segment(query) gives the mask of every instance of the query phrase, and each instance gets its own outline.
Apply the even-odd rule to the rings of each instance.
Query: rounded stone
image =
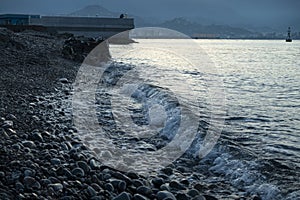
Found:
[[[208,195],[203,195],[204,199],[205,200],[219,200],[215,197],[213,196],[206,194]],[[201,196],[202,196],[202,195],[201,194]]]
[[[211,199],[207,199],[202,195],[198,195],[194,197],[193,196],[192,200],[209,200]]]
[[[127,183],[131,183],[132,182],[130,178],[123,174],[119,172],[115,172],[111,175],[114,177],[121,180],[125,181]]]
[[[131,195],[130,194],[126,192],[122,192],[122,193],[117,196],[118,197],[113,198],[113,200],[130,200],[131,199]]]
[[[159,191],[156,196],[158,200],[159,200],[169,199],[176,200],[175,196],[171,193],[167,191]]]
[[[64,168],[63,171],[63,175],[70,179],[74,177],[74,176],[69,170]]]
[[[183,200],[190,199],[190,198],[187,194],[180,192],[175,195],[177,200]]]
[[[104,180],[107,180],[111,178],[111,175],[109,174],[105,174],[103,177]]]
[[[180,183],[186,186],[189,186],[190,184],[189,180],[185,179],[184,179],[180,181]]]
[[[14,150],[20,150],[21,148],[19,144],[13,144],[12,147]]]
[[[42,133],[36,132],[35,131],[32,135],[32,137],[33,139],[38,141],[43,142],[43,138],[41,134]]]
[[[13,121],[9,120],[5,120],[2,125],[2,128],[6,129],[7,128],[12,128],[13,126]]]
[[[88,186],[87,190],[89,195],[91,196],[89,197],[93,197],[97,195],[97,193],[94,189],[93,187],[89,186]]]
[[[59,181],[58,178],[51,176],[47,179],[51,181],[51,183],[60,183],[60,179]]]
[[[205,190],[205,186],[201,185],[203,184],[198,183],[194,185],[194,188],[200,192],[203,192],[201,191]]]
[[[34,171],[27,169],[24,171],[24,175],[25,177],[28,176],[34,176],[35,172],[34,174]]]
[[[118,184],[118,189],[121,191],[125,191],[126,187],[126,182],[122,181],[121,180]]]
[[[141,186],[137,188],[137,193],[144,195],[149,197],[153,193],[151,189],[149,187],[143,186]]]
[[[135,187],[139,187],[143,185],[142,181],[137,179],[135,180],[133,180],[133,184]]]
[[[192,197],[194,197],[200,194],[198,190],[194,189],[190,189],[192,190],[189,190],[187,194]]]
[[[16,191],[22,192],[24,190],[24,186],[21,182],[18,182],[15,184],[15,188],[18,190]]]
[[[169,176],[173,174],[173,169],[170,167],[165,167],[167,168],[163,168],[161,171],[165,174]]]
[[[134,200],[148,200],[148,198],[140,194],[134,194],[133,199]]]
[[[170,191],[170,187],[166,184],[162,184],[160,187],[160,190]]]
[[[111,183],[107,183],[106,182],[105,187],[106,190],[111,192],[114,191],[114,188],[112,184]]]
[[[51,184],[51,181],[48,179],[43,179],[40,181],[43,186],[47,186],[47,185]]]
[[[66,78],[60,78],[59,81],[60,82],[64,84],[70,83],[68,82],[70,81]]]
[[[52,158],[51,160],[51,164],[56,165],[60,165],[61,163],[60,159],[56,158]]]
[[[27,140],[22,142],[23,146],[27,147],[33,149],[31,148],[36,148],[36,146],[34,142],[32,141]]]
[[[139,178],[138,174],[132,171],[129,171],[127,174],[128,177],[134,179],[138,179]]]
[[[186,188],[181,184],[176,181],[171,181],[169,184],[170,188],[172,189],[181,190],[185,190]]]
[[[152,179],[152,183],[155,187],[159,188],[163,183],[164,185],[165,180],[164,182],[164,179],[160,178],[157,177],[157,178]]]
[[[3,178],[5,176],[5,172],[1,171],[0,172],[0,178]]]
[[[95,160],[96,159],[91,159],[89,162],[91,169],[97,169],[99,166]]]
[[[41,187],[40,183],[34,178],[29,176],[25,177],[23,181],[24,185],[27,189],[40,189]]]
[[[84,169],[82,170],[86,173],[90,171],[90,167],[88,165],[85,161],[79,161],[76,163],[79,168]]]
[[[17,119],[16,116],[15,116],[12,114],[8,114],[6,117],[7,120],[16,120]]]
[[[84,173],[83,169],[76,167],[78,168],[74,168],[72,171],[72,173],[74,176],[83,177],[84,177],[85,173]]]
[[[103,189],[97,184],[96,183],[92,183],[91,186],[94,190],[99,192],[100,191]]]
[[[56,184],[49,184],[48,187],[52,187],[54,191],[58,192],[62,192],[63,188],[63,185],[59,183],[54,183]]]
[[[71,196],[65,196],[63,197],[62,197],[58,200],[73,200],[75,198]]]
[[[101,196],[93,196],[95,197],[91,197],[90,200],[103,200],[105,199]]]

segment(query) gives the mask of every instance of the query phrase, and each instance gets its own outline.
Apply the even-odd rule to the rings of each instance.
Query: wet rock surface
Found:
[[[65,40],[62,50],[62,54],[64,58],[80,62],[83,62],[87,55],[98,45],[104,40],[100,39],[97,39],[81,37],[76,37],[72,36]],[[104,53],[108,54],[107,55],[107,57],[111,57],[110,56],[108,51]]]
[[[59,199],[63,200],[72,199],[186,199],[259,199],[259,196],[252,196],[221,181],[214,179],[207,181],[211,173],[205,165],[193,165],[199,161],[183,157],[158,173],[145,177],[133,172],[120,172],[105,166],[100,163],[94,153],[87,148],[80,140],[76,134],[77,131],[72,122],[72,112],[70,101],[73,92],[72,87],[80,63],[64,58],[61,53],[66,39],[41,33],[24,32],[16,33],[0,29],[0,64],[1,68],[0,85],[0,179],[0,199]]]

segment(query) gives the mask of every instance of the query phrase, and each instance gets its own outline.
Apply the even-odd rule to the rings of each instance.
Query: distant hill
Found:
[[[162,27],[171,29],[176,30],[191,36],[202,35],[214,35],[222,37],[228,37],[226,36],[233,37],[250,36],[256,33],[243,28],[232,27],[227,25],[202,25],[195,22],[193,22],[189,21],[184,18],[174,18],[176,19],[168,20],[158,25]]]
[[[103,7],[99,5],[89,5],[77,11],[73,12],[68,15],[73,16],[91,16],[108,17],[119,17],[120,13],[110,11]]]
[[[128,14],[128,17],[134,18],[135,23],[135,27],[162,27],[172,29],[193,37],[210,37],[233,38],[244,38],[251,37],[258,33],[255,31],[251,31],[245,28],[234,27],[227,25],[217,25],[211,24],[210,26],[207,22],[205,25],[196,21],[191,21],[184,18],[176,18],[160,23],[156,23],[152,21],[150,22],[144,18],[132,14]],[[107,9],[99,5],[91,5],[83,8],[77,11],[70,13],[69,16],[89,16],[110,17],[119,17],[122,12],[114,12]]]

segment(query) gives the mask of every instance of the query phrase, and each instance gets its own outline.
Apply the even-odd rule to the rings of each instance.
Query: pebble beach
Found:
[[[145,177],[134,172],[122,172],[103,165],[92,151],[85,146],[77,135],[77,131],[72,122],[71,98],[73,93],[72,86],[81,63],[76,59],[68,59],[63,54],[63,46],[68,38],[62,35],[52,35],[42,32],[27,31],[15,33],[5,29],[0,29],[0,64],[1,68],[0,85],[0,199],[58,199],[62,200],[83,199],[99,200],[104,199],[127,200],[133,199],[138,200],[155,199],[159,200],[182,199],[208,200],[223,199],[244,199],[259,200],[261,196],[254,194],[247,194],[225,182],[216,180],[208,182],[206,177],[210,176],[209,165],[210,160],[203,161],[200,165],[198,159],[190,159],[189,155],[184,155],[179,159],[159,172]]]

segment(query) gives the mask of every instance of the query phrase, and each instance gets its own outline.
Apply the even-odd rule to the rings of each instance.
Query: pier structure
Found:
[[[92,17],[70,16],[50,16],[32,15],[10,14],[2,14],[0,17],[0,25],[12,29],[22,30],[23,29],[44,29],[50,31],[55,31],[59,33],[71,33],[77,36],[82,35],[88,37],[101,37],[105,39],[124,31],[130,30],[134,28],[134,18],[118,18]],[[128,35],[124,35],[124,37],[129,37]]]

